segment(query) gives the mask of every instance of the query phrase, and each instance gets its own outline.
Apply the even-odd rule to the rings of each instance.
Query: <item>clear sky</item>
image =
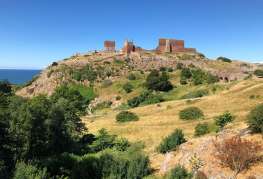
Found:
[[[19,0],[0,0],[0,68],[41,68],[45,67],[54,61],[68,57],[77,52],[84,52],[103,48],[103,42],[105,39],[116,40],[118,47],[121,47],[125,39],[130,39],[143,48],[152,49],[156,47],[158,38],[162,37],[184,39],[187,47],[194,47],[207,56],[214,59],[218,56],[225,56],[230,58],[248,60],[254,62],[263,62],[263,0],[129,0]]]

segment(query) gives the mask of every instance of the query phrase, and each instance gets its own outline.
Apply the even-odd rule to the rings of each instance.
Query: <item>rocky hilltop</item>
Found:
[[[168,68],[176,69],[179,63],[185,67],[196,67],[208,71],[217,76],[223,81],[231,81],[243,79],[250,74],[256,69],[261,67],[260,65],[237,61],[233,61],[229,63],[218,60],[213,60],[206,58],[203,54],[197,53],[167,53],[161,54],[154,51],[148,51],[132,52],[128,54],[123,52],[110,52],[103,51],[99,52],[94,52],[86,54],[77,54],[69,58],[54,63],[40,73],[40,75],[31,83],[17,92],[17,95],[28,97],[37,96],[35,95],[44,94],[51,95],[55,88],[64,83],[72,82],[79,83],[71,77],[75,70],[81,69],[88,65],[92,66],[94,68],[99,68],[104,73],[109,73],[103,75],[110,79],[115,80],[133,71],[149,71],[153,69],[159,69],[163,67]],[[102,77],[95,82],[99,83],[105,78]],[[90,82],[85,80],[80,83],[87,84]]]

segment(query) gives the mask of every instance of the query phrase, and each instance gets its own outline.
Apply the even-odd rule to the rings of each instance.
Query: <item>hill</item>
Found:
[[[219,178],[232,177],[233,173],[230,169],[222,167],[212,156],[215,150],[213,144],[216,139],[223,139],[235,135],[239,135],[252,141],[258,141],[263,144],[262,138],[258,135],[253,135],[248,132],[246,122],[247,114],[258,104],[262,101],[263,80],[253,75],[255,69],[262,69],[262,65],[230,60],[226,60],[222,57],[217,60],[208,59],[202,53],[160,53],[142,50],[128,54],[120,52],[94,52],[87,54],[79,54],[52,64],[37,77],[25,86],[17,91],[17,95],[30,98],[42,94],[52,95],[56,88],[64,84],[76,89],[91,102],[87,110],[88,114],[82,117],[90,133],[95,133],[104,128],[111,133],[125,138],[134,143],[139,142],[143,143],[145,152],[149,155],[151,166],[154,171],[153,177],[161,177],[177,164],[182,165],[191,170],[190,159],[196,155],[203,161],[202,171],[210,177]],[[188,141],[175,150],[162,155],[155,150],[163,139],[177,128],[182,129]],[[153,69],[159,70],[166,74],[174,89],[167,91],[156,91],[150,92],[146,90],[145,83]],[[204,115],[203,119],[186,121],[179,118],[180,111],[188,107],[197,107],[203,111]],[[227,111],[234,115],[235,120],[218,133],[218,129],[214,122],[215,118]],[[127,110],[136,114],[140,120],[127,123],[116,123],[116,115],[122,110]],[[183,69],[189,69],[192,74],[198,70],[196,78],[204,80],[205,76],[216,78],[213,82],[201,82],[197,84],[191,79],[184,83],[182,77]],[[262,177],[263,167],[262,163],[258,163],[238,175],[238,178],[244,178],[252,175]],[[198,137],[194,135],[196,125],[200,123],[207,123],[210,133],[202,137]],[[130,106],[129,101],[138,98],[150,98],[135,106]]]

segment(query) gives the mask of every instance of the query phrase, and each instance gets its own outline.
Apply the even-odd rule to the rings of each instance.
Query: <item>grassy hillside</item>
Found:
[[[213,130],[213,118],[221,114],[226,111],[229,111],[236,116],[236,117],[233,123],[230,127],[234,128],[238,128],[245,125],[246,115],[254,106],[262,102],[263,79],[253,79],[247,80],[237,82],[233,82],[227,85],[224,90],[216,94],[197,99],[187,100],[176,100],[160,103],[160,105],[150,105],[142,107],[139,107],[129,110],[135,113],[140,117],[139,121],[122,124],[116,123],[115,117],[119,110],[113,110],[109,109],[105,110],[95,117],[89,116],[83,118],[89,130],[90,131],[96,133],[99,129],[104,128],[115,134],[126,138],[131,141],[135,142],[142,141],[145,145],[145,151],[150,154],[153,166],[159,166],[159,160],[156,160],[157,154],[155,150],[162,138],[168,135],[176,128],[182,128],[188,139],[193,138],[195,126],[201,121],[181,121],[178,116],[179,111],[187,107],[192,106],[198,107],[204,111],[205,116],[202,122],[208,122]]]

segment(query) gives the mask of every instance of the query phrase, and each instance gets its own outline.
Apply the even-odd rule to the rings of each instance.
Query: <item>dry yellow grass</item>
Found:
[[[105,128],[112,133],[125,138],[132,142],[142,141],[145,145],[145,151],[149,154],[153,168],[158,168],[160,165],[160,161],[163,160],[163,155],[158,154],[154,151],[163,138],[171,133],[176,128],[182,128],[188,139],[193,137],[195,125],[200,121],[183,121],[179,119],[178,114],[180,110],[190,106],[196,106],[203,110],[205,117],[203,121],[212,123],[214,117],[221,114],[226,111],[229,111],[236,116],[233,126],[237,128],[245,125],[246,114],[255,106],[261,102],[263,98],[263,79],[251,79],[235,83],[227,90],[225,90],[220,93],[194,100],[190,103],[185,100],[180,100],[164,102],[159,106],[155,105],[151,105],[132,109],[130,111],[134,112],[140,117],[139,121],[122,124],[116,123],[115,117],[118,111],[109,110],[98,117],[85,117],[83,118],[90,132],[95,133],[101,128]],[[251,95],[260,96],[253,99],[250,98]]]

